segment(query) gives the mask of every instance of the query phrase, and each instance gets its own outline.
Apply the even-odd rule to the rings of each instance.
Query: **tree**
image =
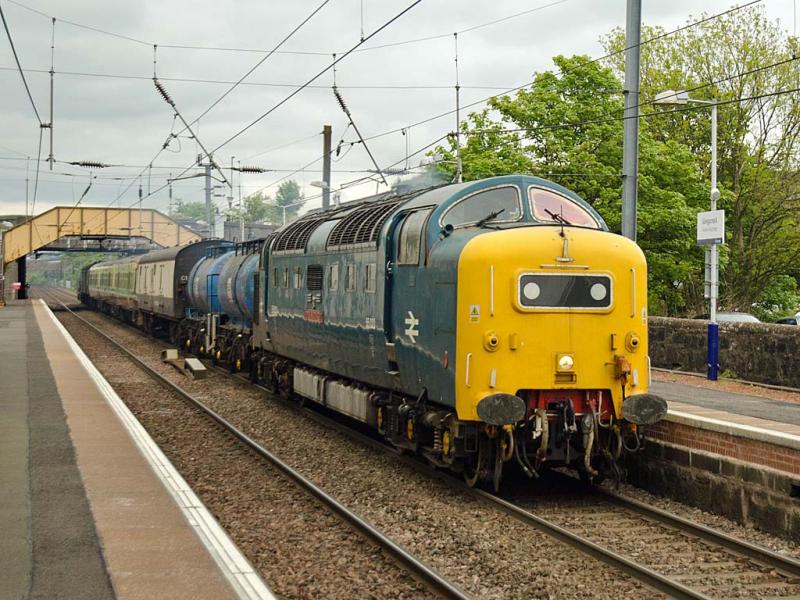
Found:
[[[789,313],[794,314],[800,304],[800,292],[796,278],[785,274],[776,277],[770,281],[752,308],[754,314],[763,321],[773,321]]]
[[[243,208],[234,208],[227,211],[226,215],[229,220],[237,221],[242,217],[245,223],[272,222],[276,222],[275,217],[276,213],[275,206],[272,202],[270,197],[259,191],[243,198]]]
[[[763,7],[756,6],[736,11],[642,46],[641,100],[648,103],[658,91],[689,89],[694,97],[719,100],[722,104],[719,108],[719,187],[723,193],[718,207],[726,209],[727,239],[721,276],[721,303],[725,308],[746,310],[786,273],[796,274],[800,256],[800,231],[796,215],[800,204],[800,93],[773,94],[798,88],[798,38],[787,37],[778,24],[767,20]],[[710,150],[710,121],[707,107],[647,119],[649,132],[657,141],[673,140],[687,147],[695,154],[707,180]],[[624,32],[615,29],[605,40],[606,51],[615,52],[625,47]],[[616,54],[608,62],[620,76],[624,67],[623,54]],[[660,29],[648,27],[643,30],[643,40],[665,33]]]
[[[287,221],[288,219],[296,217],[301,207],[300,203],[304,198],[298,183],[293,180],[288,180],[280,184],[275,199],[276,205],[282,209],[280,211],[282,219],[283,211],[283,207],[285,207]]]
[[[185,202],[179,199],[176,203],[175,206],[170,215],[171,216],[178,219],[183,219],[206,222],[206,211],[205,202],[201,201],[191,202]]]
[[[293,179],[282,183],[279,187],[274,200],[269,196],[260,191],[247,196],[243,200],[243,209],[234,208],[227,211],[226,215],[229,220],[237,221],[243,216],[245,223],[254,223],[267,222],[282,225],[284,216],[284,206],[287,221],[296,217],[302,205],[297,203],[303,200],[299,185]],[[292,204],[298,204],[295,206],[288,206]]]
[[[602,215],[613,231],[619,231],[621,207],[622,109],[621,84],[611,68],[599,64],[584,56],[566,57],[558,56],[553,59],[558,70],[537,73],[530,89],[490,101],[488,110],[471,114],[461,130],[468,136],[462,152],[465,180],[508,173],[529,173],[553,180],[573,190],[592,204]],[[650,268],[650,305],[653,313],[684,314],[702,293],[702,252],[694,247],[695,211],[708,193],[702,182],[702,174],[690,150],[678,142],[655,140],[643,125],[640,140],[639,242],[648,257]],[[451,139],[450,147],[435,150],[450,159],[440,168],[453,171],[454,143]],[[499,114],[500,121],[492,121],[489,110]]]

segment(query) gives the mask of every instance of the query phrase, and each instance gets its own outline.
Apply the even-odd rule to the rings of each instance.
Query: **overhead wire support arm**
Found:
[[[350,123],[369,156],[375,168],[377,173],[381,178],[384,184],[388,186],[388,182],[384,174],[373,155],[355,123],[349,110],[341,94],[334,83],[333,92],[340,106],[348,118]]]
[[[153,81],[157,91],[164,101],[168,103],[172,108],[185,127],[201,148],[205,157],[208,157],[211,165],[219,174],[223,182],[232,189],[232,185],[229,181],[220,167],[213,159],[212,155],[208,151],[202,142],[192,129],[190,125],[184,118],[177,108],[175,103],[161,82],[154,76]]]

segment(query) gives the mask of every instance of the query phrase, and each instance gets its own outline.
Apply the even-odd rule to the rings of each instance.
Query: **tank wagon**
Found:
[[[188,277],[189,306],[187,310],[187,318],[181,324],[181,330],[178,336],[186,349],[194,348],[199,354],[211,356],[214,361],[226,363],[236,371],[248,364],[251,329],[255,316],[254,305],[257,295],[255,287],[258,280],[256,276],[260,257],[260,252],[265,240],[254,240],[233,246],[229,245],[212,248],[192,269]]]
[[[647,344],[647,266],[636,243],[611,233],[598,213],[578,195],[550,181],[528,176],[506,176],[406,193],[386,193],[301,217],[261,243],[199,256],[188,271],[189,301],[177,333],[182,345],[197,348],[198,331],[203,334],[203,350],[280,392],[313,401],[372,426],[394,445],[423,455],[434,464],[462,472],[467,483],[499,485],[505,465],[513,461],[532,478],[544,467],[568,465],[588,480],[614,469],[621,452],[637,450],[642,427],[664,417],[666,402],[648,393],[650,374]],[[217,335],[208,337],[212,323]]]

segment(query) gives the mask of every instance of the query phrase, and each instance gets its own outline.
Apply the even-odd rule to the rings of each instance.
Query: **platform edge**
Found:
[[[44,300],[39,299],[46,312],[79,360],[130,436],[154,473],[171,496],[189,525],[194,531],[239,598],[250,600],[274,600],[275,596],[236,545],[197,496],[118,395],[57,318]]]

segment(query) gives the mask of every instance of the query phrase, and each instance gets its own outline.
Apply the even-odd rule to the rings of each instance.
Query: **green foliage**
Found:
[[[301,207],[300,203],[303,199],[299,184],[293,180],[289,180],[280,184],[275,197],[275,202],[278,207],[286,207],[286,216],[287,220],[296,217]]]
[[[747,310],[786,274],[800,277],[800,229],[797,216],[800,209],[800,93],[757,97],[798,88],[798,42],[766,18],[763,7],[749,7],[664,37],[661,28],[643,27],[642,38],[656,40],[642,45],[639,202],[637,236],[649,262],[650,308],[651,314],[685,315],[706,312],[703,296],[703,251],[695,245],[696,212],[708,210],[710,191],[710,111],[707,106],[690,105],[687,110],[673,111],[649,104],[663,90],[690,90],[691,98],[720,101],[718,134],[720,207],[727,211],[727,245],[720,248],[721,300],[727,310]],[[620,230],[623,99],[621,93],[624,65],[624,31],[615,29],[603,41],[608,53],[619,52],[600,64],[582,56],[554,57],[555,70],[535,74],[532,87],[490,101],[488,110],[470,114],[460,127],[466,138],[462,151],[465,180],[511,173],[528,173],[551,179],[579,193],[601,213],[613,231]],[[449,145],[434,150],[446,159],[438,168],[448,174],[454,173],[455,143],[451,138]]]
[[[747,310],[780,274],[796,273],[800,250],[800,232],[796,217],[800,204],[800,94],[794,93],[757,98],[764,95],[798,88],[800,65],[790,57],[798,57],[798,40],[787,36],[778,23],[767,20],[763,6],[755,6],[740,10],[642,46],[641,100],[646,103],[663,90],[691,90],[691,98],[722,101],[718,115],[719,181],[722,197],[718,205],[726,210],[727,232],[726,262],[721,273],[721,299],[726,308]],[[690,105],[699,109],[671,113],[647,119],[648,130],[655,139],[679,142],[696,155],[705,180],[710,179],[710,111],[707,106]],[[613,52],[624,48],[624,31],[616,30],[605,38],[606,51]],[[618,53],[608,61],[620,78],[624,68],[624,56]],[[646,27],[641,38],[648,39],[664,33],[661,29]],[[643,112],[658,110],[644,107]]]
[[[752,308],[753,314],[763,321],[771,322],[788,314],[794,315],[800,305],[800,292],[797,281],[794,277],[784,274],[773,278],[767,285]]]
[[[274,200],[269,196],[259,191],[243,198],[243,209],[234,208],[227,211],[226,215],[229,220],[237,221],[243,216],[245,223],[260,223],[264,222],[278,224],[283,223],[284,207],[287,221],[296,217],[299,211],[303,197],[301,193],[299,184],[292,180],[281,183],[279,187]],[[295,203],[297,206],[288,206]]]
[[[243,217],[245,223],[271,222],[275,222],[274,219],[276,211],[270,197],[259,192],[243,197],[242,203],[243,205],[242,209],[234,208],[227,211],[226,215],[229,220],[236,221]]]
[[[514,96],[493,99],[489,106],[501,116],[499,121],[492,121],[488,110],[471,114],[461,130],[468,136],[462,152],[465,180],[509,173],[529,173],[553,180],[573,190],[592,204],[602,215],[613,231],[619,231],[621,207],[620,167],[622,160],[622,120],[613,117],[622,112],[621,85],[610,68],[597,63],[584,56],[566,57],[558,56],[553,59],[558,71],[538,73],[530,90],[522,90]],[[708,194],[693,153],[680,143],[655,140],[643,126],[640,138],[639,242],[648,256],[650,272],[651,312],[676,314],[687,311],[687,299],[696,296],[702,267],[702,253],[694,247],[695,212]],[[449,148],[437,148],[438,152],[452,161],[455,147],[452,140]],[[439,168],[450,171],[454,168],[449,161]]]
[[[170,215],[172,217],[178,219],[186,219],[196,221],[206,221],[206,213],[205,202],[202,201],[188,202],[178,199]]]

